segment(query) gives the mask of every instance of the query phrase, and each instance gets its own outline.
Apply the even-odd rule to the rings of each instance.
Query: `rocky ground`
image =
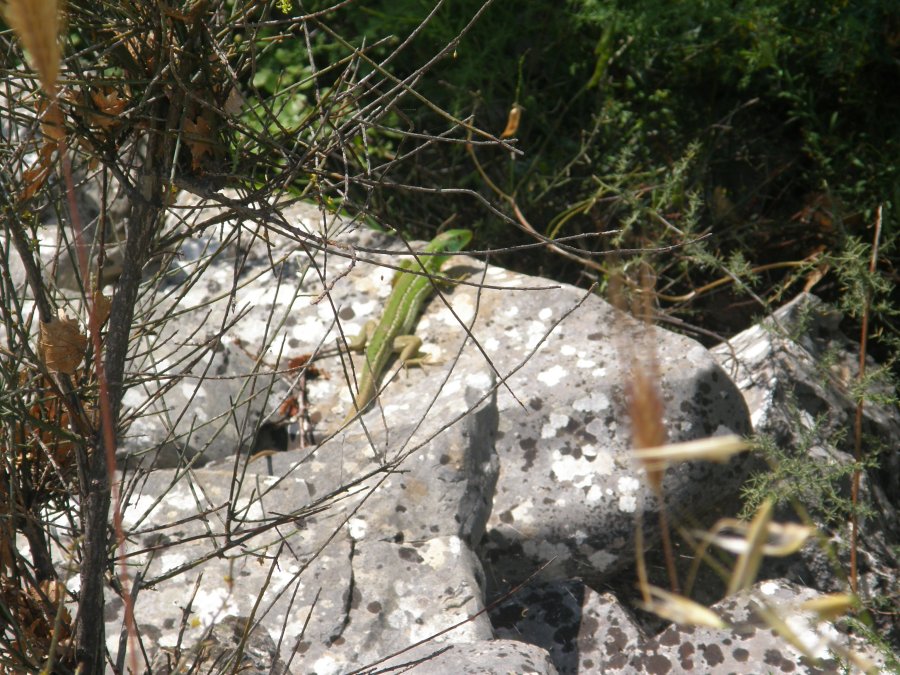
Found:
[[[339,334],[352,335],[379,313],[389,289],[386,270],[369,262],[393,258],[358,251],[364,248],[402,248],[393,239],[360,231],[341,236],[358,249],[323,259],[275,229],[261,237],[228,238],[229,227],[202,227],[215,210],[191,210],[190,221],[170,225],[195,228],[178,259],[143,304],[142,318],[155,324],[136,344],[129,371],[143,380],[125,398],[130,424],[119,451],[126,561],[135,590],[136,634],[124,631],[124,604],[111,589],[107,612],[108,649],[123,660],[125,645],[155,672],[224,672],[240,663],[243,672],[346,673],[414,665],[413,673],[507,673],[843,672],[843,668],[890,668],[890,650],[873,645],[873,634],[898,649],[896,574],[900,493],[900,414],[873,402],[865,407],[865,433],[884,442],[879,469],[866,474],[862,493],[877,515],[863,522],[860,587],[866,603],[882,602],[869,633],[816,611],[815,598],[846,590],[846,523],[820,522],[822,539],[811,538],[793,557],[767,559],[752,590],[725,598],[726,576],[736,557],[720,553],[700,565],[692,597],[710,606],[713,614],[669,623],[635,609],[635,536],[642,533],[651,581],[665,587],[658,523],[661,510],[675,527],[703,529],[741,509],[741,485],[765,464],[753,451],[720,464],[698,461],[673,464],[665,471],[662,499],[633,460],[627,398],[632,359],[656,359],[669,442],[755,432],[827,469],[851,463],[856,346],[839,332],[836,315],[812,295],[802,294],[767,319],[711,352],[687,337],[636,323],[584,290],[510,272],[469,256],[454,260],[452,274],[466,273],[465,281],[432,300],[417,329],[433,362],[423,369],[390,369],[378,405],[342,430],[339,423],[349,411],[348,362],[332,353]],[[282,233],[346,227],[304,204],[286,210]],[[681,579],[689,574],[698,549],[683,543],[677,549]],[[797,521],[796,512],[782,507],[776,519]]]

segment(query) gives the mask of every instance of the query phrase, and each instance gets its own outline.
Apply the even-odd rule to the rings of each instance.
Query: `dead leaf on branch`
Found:
[[[40,323],[40,345],[44,361],[49,370],[70,375],[74,375],[78,367],[82,362],[88,339],[80,330],[77,321],[73,319],[63,318]]]
[[[108,88],[104,91],[95,91],[91,93],[91,98],[98,112],[90,114],[90,120],[93,125],[102,129],[106,130],[120,124],[119,116],[125,109],[127,102],[126,98],[122,98],[117,90],[112,88]]]
[[[189,119],[185,120],[184,127],[184,139],[191,153],[192,159],[192,170],[199,171],[202,166],[202,160],[207,155],[213,155],[213,134],[209,122],[202,116],[198,116],[195,122]]]
[[[19,372],[19,391],[26,395],[27,414],[21,415],[11,429],[0,429],[0,454],[8,460],[0,466],[0,511],[6,513],[11,508],[25,508],[18,501],[23,493],[29,494],[33,505],[46,503],[63,494],[70,496],[78,494],[76,479],[76,448],[85,445],[84,436],[73,429],[67,407],[59,397],[57,387],[45,376],[26,370]],[[93,398],[81,396],[90,429],[99,428],[99,411]],[[12,484],[13,476],[19,485],[11,502],[8,486]],[[0,560],[3,553],[0,548]]]
[[[56,142],[64,140],[66,136],[66,129],[64,116],[60,107],[57,102],[49,103],[42,98],[37,105],[36,110],[41,121],[40,125],[42,134],[46,138]]]
[[[32,582],[8,577],[0,579],[0,601],[10,614],[17,629],[14,633],[12,654],[25,656],[29,661],[40,662],[44,660],[54,642],[57,662],[70,667],[74,666],[74,651],[72,642],[73,624],[71,615],[65,607],[59,607],[60,603],[65,601],[66,594],[63,584],[57,580],[45,580],[36,585]],[[0,664],[0,673],[19,672],[11,667],[7,670],[5,665]]]
[[[33,165],[23,172],[23,185],[18,197],[19,203],[24,203],[31,199],[44,185],[52,167],[52,157],[54,150],[53,146],[49,144],[43,144],[38,152],[38,156]]]
[[[93,310],[98,326],[105,324],[110,315],[111,309],[111,299],[107,296],[97,290],[93,295]]]

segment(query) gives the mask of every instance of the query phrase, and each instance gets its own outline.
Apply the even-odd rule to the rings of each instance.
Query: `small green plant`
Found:
[[[849,494],[850,477],[856,469],[867,470],[877,466],[877,456],[873,453],[859,466],[853,462],[826,461],[813,450],[826,444],[831,446],[838,440],[833,437],[823,443],[821,429],[825,421],[821,416],[807,428],[798,413],[794,429],[803,429],[797,447],[790,450],[784,449],[770,436],[756,436],[753,450],[759,453],[768,465],[768,470],[757,473],[745,485],[742,496],[743,506],[739,516],[745,518],[756,511],[765,500],[772,500],[776,506],[801,505],[803,510],[809,510],[821,521],[832,525],[845,524],[855,511],[860,517],[872,515],[871,509],[863,504],[853,506]]]

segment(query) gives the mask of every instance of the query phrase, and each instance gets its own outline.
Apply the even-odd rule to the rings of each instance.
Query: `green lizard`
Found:
[[[380,322],[373,328],[374,322],[369,322],[364,330],[348,344],[350,350],[361,351],[365,348],[365,361],[362,365],[358,382],[358,391],[344,425],[367,407],[375,397],[377,390],[377,383],[392,353],[399,353],[399,361],[407,365],[424,363],[423,359],[414,358],[422,343],[421,339],[412,334],[425,301],[434,291],[434,282],[430,277],[437,275],[446,260],[466,247],[472,238],[472,231],[465,229],[452,229],[439,234],[423,249],[423,253],[435,254],[446,253],[446,255],[423,255],[416,259],[402,262],[393,282],[393,288],[385,306]],[[402,270],[414,270],[421,274],[408,273]]]

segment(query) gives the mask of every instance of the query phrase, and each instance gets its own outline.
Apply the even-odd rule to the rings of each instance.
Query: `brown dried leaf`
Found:
[[[37,111],[41,121],[41,133],[48,139],[55,141],[61,141],[65,139],[66,135],[65,120],[62,112],[58,104],[54,102],[48,104],[45,100],[41,100],[37,106]]]
[[[43,144],[39,151],[38,157],[34,164],[23,173],[23,188],[18,197],[20,203],[26,202],[34,196],[44,185],[52,167],[52,154],[54,150],[52,146],[48,144]]]
[[[93,308],[98,326],[105,324],[110,315],[111,307],[111,299],[103,294],[99,291],[96,291],[93,296]]]
[[[91,93],[91,98],[99,113],[90,115],[91,123],[103,129],[107,129],[116,125],[119,123],[118,117],[124,110],[128,101],[120,97],[119,92],[109,87],[105,92],[101,91],[96,91]]]
[[[517,104],[513,104],[508,114],[508,118],[506,126],[500,136],[501,140],[512,137],[517,133],[521,117],[522,107]]]
[[[8,522],[0,523],[0,571],[2,571],[0,577],[11,574],[15,569],[15,552],[13,546],[15,542],[15,536]],[[0,499],[0,504],[6,510],[10,508],[9,503],[2,503],[5,501]]]
[[[40,345],[45,363],[49,370],[73,375],[83,359],[88,339],[80,330],[76,320],[65,318],[63,319],[54,319],[49,322],[41,322],[40,329]]]
[[[208,154],[213,155],[212,131],[208,122],[203,116],[198,116],[195,122],[189,119],[184,122],[185,141],[189,148],[192,156],[192,169],[196,171],[200,170],[203,158]]]
[[[239,91],[235,88],[230,88],[228,95],[223,107],[227,114],[236,117],[240,114],[244,106],[244,100]]]

